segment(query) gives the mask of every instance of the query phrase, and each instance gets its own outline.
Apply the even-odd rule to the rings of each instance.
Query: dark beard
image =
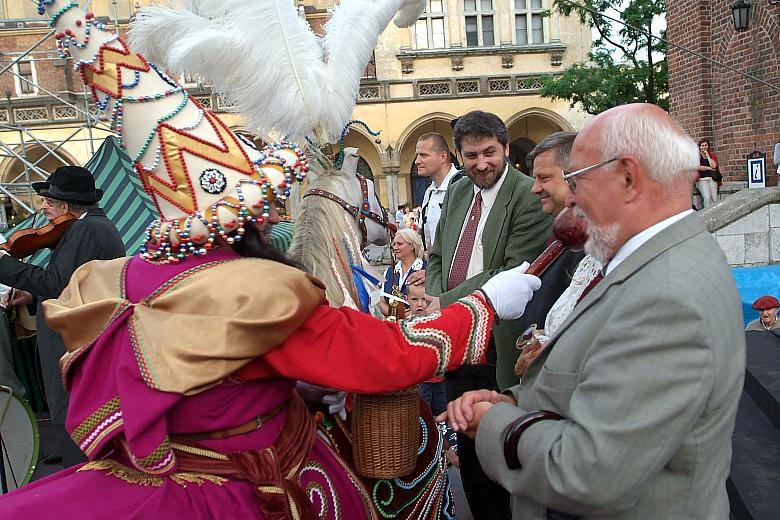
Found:
[[[476,174],[470,171],[465,172],[472,181],[476,186],[482,190],[489,189],[496,185],[501,178],[503,174],[506,169],[506,161],[496,172],[495,177],[485,183],[486,179],[482,176]]]

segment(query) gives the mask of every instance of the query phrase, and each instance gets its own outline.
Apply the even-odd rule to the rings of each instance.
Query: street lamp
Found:
[[[738,0],[731,6],[734,26],[736,31],[741,32],[747,30],[749,25],[751,5],[744,0]]]

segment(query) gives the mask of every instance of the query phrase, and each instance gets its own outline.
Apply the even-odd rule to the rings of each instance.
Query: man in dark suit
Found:
[[[47,401],[52,423],[59,441],[63,464],[67,467],[82,461],[84,456],[65,431],[68,397],[64,389],[59,367],[59,359],[65,354],[65,347],[61,337],[46,325],[41,305],[44,300],[58,297],[68,283],[73,272],[82,265],[92,260],[106,260],[125,256],[125,250],[120,233],[97,204],[103,194],[102,190],[96,188],[92,174],[84,168],[75,166],[64,166],[59,168],[44,182],[33,183],[33,187],[42,198],[42,209],[49,222],[69,212],[77,218],[53,249],[48,266],[43,268],[22,262],[7,254],[0,255],[0,282],[31,294],[37,301],[37,342]],[[55,454],[48,459],[52,461],[59,457]]]
[[[551,219],[542,212],[539,198],[531,193],[532,180],[509,165],[506,158],[509,152],[507,128],[496,115],[480,111],[474,111],[460,117],[454,129],[454,142],[463,159],[465,178],[451,186],[444,201],[426,275],[426,291],[430,299],[429,311],[435,311],[470,293],[499,272],[532,260],[543,250],[550,233]],[[486,385],[497,390],[496,364],[507,364],[511,369],[517,356],[514,342],[521,331],[516,321],[506,320],[494,326],[488,352],[488,365],[473,365],[448,373],[445,378],[449,401],[465,392]],[[484,475],[477,460],[473,440],[459,434],[458,449],[462,482],[474,518],[496,519],[510,518],[508,493]]]
[[[577,133],[563,131],[551,134],[536,145],[528,155],[526,160],[535,182],[530,191],[540,197],[543,213],[556,217],[564,209],[566,198],[570,191],[562,173],[567,167],[572,146]],[[542,286],[535,294],[519,321],[524,329],[533,324],[537,324],[542,329],[546,329],[546,320],[549,310],[569,285],[580,262],[585,255],[584,251],[572,251],[566,250],[541,274]],[[525,358],[512,366],[515,376],[519,374],[533,355],[543,345],[538,341],[533,341],[523,351]],[[499,385],[502,389],[519,384],[519,378],[514,378],[508,367],[501,366],[496,368]],[[554,235],[550,235],[550,241],[555,239]]]

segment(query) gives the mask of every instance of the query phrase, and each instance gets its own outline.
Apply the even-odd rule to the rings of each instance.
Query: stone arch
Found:
[[[413,141],[415,145],[419,135],[431,131],[436,131],[448,138],[448,142],[452,145],[451,135],[453,130],[449,123],[458,116],[444,112],[433,112],[420,117],[409,124],[399,137],[396,145],[396,149],[399,154],[403,154],[403,150],[407,148],[407,142]],[[445,122],[448,128],[440,128],[437,123]],[[428,129],[432,124],[435,128]],[[405,165],[401,162],[401,169]]]
[[[521,111],[507,119],[506,124],[509,133],[510,153],[510,162],[522,171],[527,172],[526,156],[537,143],[552,133],[560,131],[572,131],[573,127],[567,120],[558,113],[542,108],[535,107]]]
[[[25,163],[12,156],[0,161],[0,182],[6,190],[29,205],[31,200],[33,209],[38,210],[40,206],[40,198],[32,196],[34,192],[30,183],[42,181],[48,176],[38,171],[30,169],[28,177],[25,173]],[[37,143],[25,143],[24,148],[20,145],[14,146],[13,151],[35,165],[43,172],[51,173],[57,168],[64,165],[80,165],[79,161],[72,155],[62,148],[57,149],[54,156],[45,146]],[[6,224],[11,227],[21,220],[27,217],[29,213],[24,207],[3,192],[0,196],[0,229]],[[45,143],[53,149],[56,145],[52,143]]]

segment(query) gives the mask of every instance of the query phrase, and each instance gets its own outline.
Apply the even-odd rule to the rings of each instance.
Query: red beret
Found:
[[[776,308],[780,307],[780,303],[776,297],[768,295],[766,295],[759,298],[752,303],[752,308],[756,310],[763,310],[772,308]]]

